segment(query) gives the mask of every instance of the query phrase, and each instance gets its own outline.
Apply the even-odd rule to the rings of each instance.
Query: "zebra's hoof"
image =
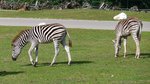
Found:
[[[34,61],[31,61],[31,64],[34,65]]]
[[[53,65],[53,63],[50,63],[52,64],[48,65],[52,67]]]
[[[118,54],[115,54],[115,58],[119,57],[118,56]]]
[[[139,57],[136,57],[136,59],[139,59]]]
[[[35,68],[37,64],[37,63],[36,61],[33,65]]]
[[[71,66],[71,63],[69,61],[68,65]]]

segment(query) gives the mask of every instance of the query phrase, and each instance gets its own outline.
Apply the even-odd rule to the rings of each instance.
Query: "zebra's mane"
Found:
[[[12,43],[13,43],[25,32],[30,30],[31,29],[26,29],[21,31],[13,38]]]

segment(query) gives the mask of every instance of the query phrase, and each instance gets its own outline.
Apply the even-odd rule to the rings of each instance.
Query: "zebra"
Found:
[[[70,38],[69,34],[64,26],[58,23],[54,23],[52,24],[48,24],[35,26],[30,29],[27,29],[20,32],[12,41],[12,60],[16,61],[17,58],[21,52],[22,48],[29,42],[31,43],[31,45],[28,51],[29,58],[32,65],[35,66],[37,65],[38,61],[38,45],[44,43],[48,43],[52,42],[54,43],[55,53],[55,54],[52,61],[50,65],[52,66],[55,62],[57,56],[59,52],[59,43],[61,43],[65,49],[68,57],[68,65],[70,65],[71,61],[70,47],[72,47],[72,42]],[[35,59],[35,63],[32,58],[31,53],[33,50],[34,49],[35,49],[35,54],[36,58]],[[68,37],[69,43],[69,47],[66,43],[66,34]]]
[[[140,56],[140,44],[141,36],[142,26],[143,28],[142,20],[141,22],[138,18],[132,17],[128,17],[130,18],[120,20],[116,26],[115,30],[116,34],[115,40],[111,40],[114,42],[115,52],[115,57],[118,57],[119,51],[120,47],[121,48],[122,39],[123,37],[124,45],[123,43],[124,47],[124,57],[125,59],[126,55],[127,50],[126,52],[127,37],[131,35],[136,45],[136,51],[135,58],[137,58],[137,60]]]

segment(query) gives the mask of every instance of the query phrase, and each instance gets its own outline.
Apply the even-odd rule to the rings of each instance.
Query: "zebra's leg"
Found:
[[[140,55],[140,42],[138,38],[136,33],[133,33],[132,36],[133,40],[134,39],[136,46],[136,53],[135,58],[139,59]]]
[[[115,57],[117,58],[119,53],[118,50],[119,49],[116,44],[115,49]]]
[[[57,55],[58,57],[59,51],[59,44],[58,40],[55,40],[54,38],[53,42],[54,42],[55,54],[51,63],[51,66],[55,63],[56,59]]]
[[[28,51],[28,53],[30,60],[31,64],[34,65],[34,61],[33,61],[32,57],[31,53],[32,55],[32,51],[36,46],[38,44],[34,43],[31,43],[31,45]]]
[[[115,57],[118,57],[119,51],[119,44],[121,40],[120,41],[121,37],[119,36],[118,36],[115,42]]]
[[[36,58],[35,61],[34,66],[36,66],[38,62],[38,44],[35,48],[35,54]]]
[[[66,42],[64,38],[61,42],[61,43],[65,49],[68,57],[68,64],[69,66],[71,62],[71,58],[70,49],[68,45],[66,45]]]
[[[126,48],[127,42],[127,38],[124,38],[124,59],[126,56],[126,52],[127,52]]]

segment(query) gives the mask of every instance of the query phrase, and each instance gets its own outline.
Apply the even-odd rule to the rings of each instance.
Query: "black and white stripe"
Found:
[[[126,55],[126,41],[128,36],[132,35],[133,38],[136,44],[136,53],[135,57],[138,58],[139,58],[140,54],[140,50],[139,46],[141,37],[142,23],[139,19],[135,18],[129,18],[121,20],[120,20],[117,25],[115,30],[116,32],[116,37],[114,42],[115,44],[115,57],[117,57],[119,53],[119,48],[121,45],[121,41],[123,37],[124,41],[124,58]]]
[[[22,31],[17,38],[18,39],[13,40],[14,52],[15,53],[17,52],[16,48],[14,47],[18,46],[21,50],[29,41],[31,44],[31,46],[28,52],[31,63],[35,66],[36,66],[38,59],[38,45],[41,43],[47,43],[54,42],[55,54],[52,62],[51,64],[52,66],[54,62],[55,63],[56,56],[58,55],[59,51],[59,43],[61,43],[65,49],[67,53],[68,57],[68,65],[70,65],[71,59],[70,51],[69,47],[71,47],[71,43],[72,45],[69,34],[66,30],[66,29],[63,25],[56,23],[53,24],[48,24],[36,26],[35,25],[32,29],[28,30]],[[35,48],[35,52],[36,56],[35,63],[32,58],[31,53],[34,48]],[[65,39],[66,35],[68,36],[69,40],[69,46],[66,45],[66,41]],[[19,54],[13,54],[13,59],[19,55]]]
[[[56,23],[54,24],[49,24],[37,26],[33,27],[33,29],[31,29],[31,34],[30,32],[31,39],[37,39],[37,41],[41,43],[45,43],[53,41],[53,39],[57,39],[57,40],[61,41],[63,38],[67,33],[66,29],[63,25]]]

